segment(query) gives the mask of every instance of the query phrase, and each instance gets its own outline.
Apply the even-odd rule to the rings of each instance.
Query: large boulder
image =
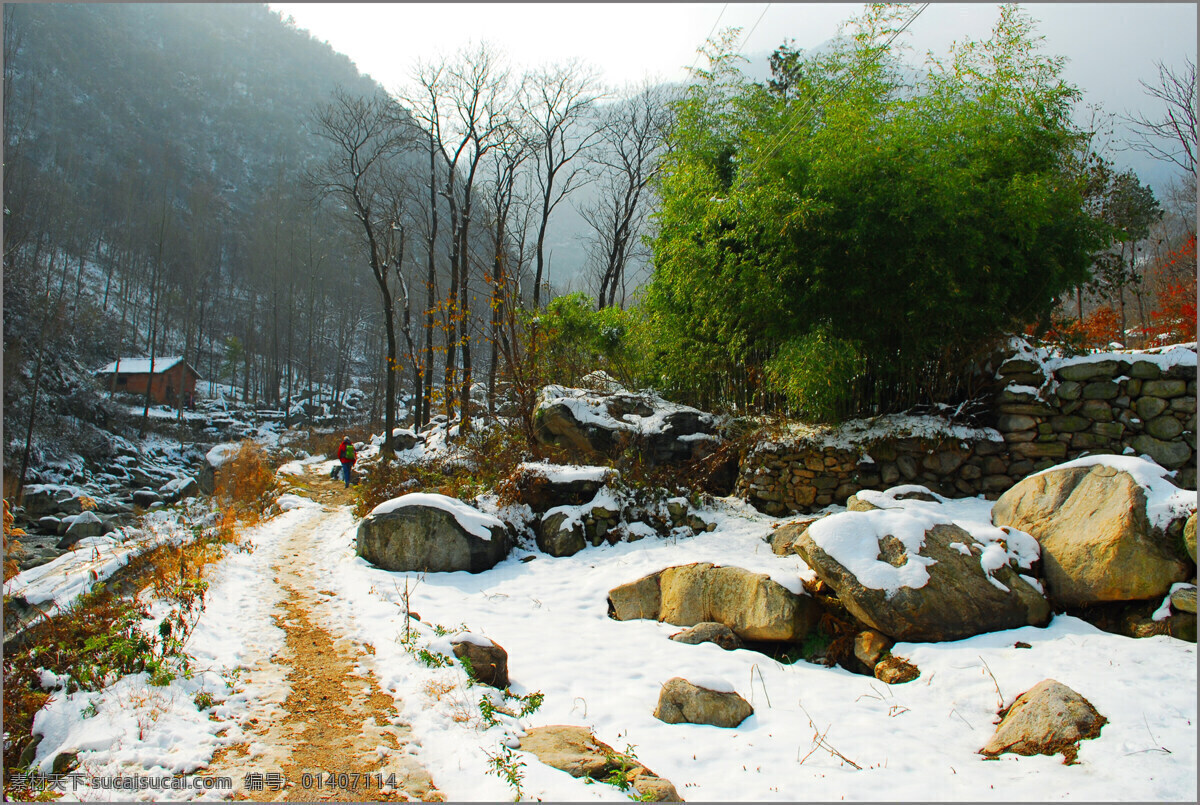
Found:
[[[553,557],[564,557],[571,556],[584,549],[587,545],[584,534],[584,526],[581,520],[567,512],[559,511],[548,514],[539,520],[535,528],[536,543],[540,550]]]
[[[530,728],[520,740],[520,749],[533,754],[541,762],[576,777],[606,782],[614,779],[614,774],[630,785],[642,801],[682,801],[673,785],[668,781],[659,777],[634,758],[616,751],[609,745],[599,740],[585,727],[561,725]]]
[[[510,476],[502,482],[503,491],[516,502],[528,505],[536,514],[543,514],[555,507],[581,505],[593,499],[602,486],[619,480],[619,473],[612,468],[601,466],[557,465],[539,462],[527,462],[518,465]]]
[[[505,558],[511,547],[511,539],[507,529],[501,521],[453,498],[436,494],[412,493],[380,504],[360,523],[357,534],[357,554],[373,564],[389,571],[449,572],[458,571],[480,572],[489,569]]]
[[[891,509],[841,513],[814,523],[795,538],[795,549],[852,615],[869,627],[897,641],[948,641],[1028,625],[1045,625],[1051,613],[1047,601],[1020,571],[1019,560],[1031,565],[1037,554],[1031,539],[1008,533],[1009,544],[1002,542],[1004,532],[995,533],[996,540],[982,540],[953,522],[942,522],[930,511],[939,504],[919,504],[929,508],[922,512]]]
[[[235,442],[229,442],[216,445],[207,452],[196,477],[200,491],[204,494],[211,495],[215,492],[216,480],[216,471],[231,458],[236,455],[240,448],[240,444]]]
[[[714,417],[696,409],[668,402],[653,393],[634,393],[623,389],[591,390],[550,385],[541,390],[534,411],[534,434],[540,443],[566,448],[581,456],[600,456],[613,455],[635,444],[644,448],[644,455],[654,463],[696,458],[706,455],[720,442]]]
[[[1046,679],[1020,695],[1005,713],[993,736],[979,753],[991,757],[1007,752],[1023,755],[1043,754],[1048,755],[1062,753],[1065,763],[1072,763],[1078,754],[1078,741],[1098,737],[1103,726],[1107,721],[1086,699],[1072,689],[1053,679]]]
[[[764,574],[757,574],[738,567],[717,567],[707,562],[671,567],[611,590],[609,594],[609,609],[613,617],[620,620],[647,618],[679,626],[693,626],[707,621],[725,624],[744,641],[799,641],[814,628],[819,614],[816,603],[809,597],[793,593]]]
[[[1174,488],[1155,464],[1129,456],[1093,457],[1093,463],[1071,462],[1024,479],[1001,496],[992,509],[992,523],[1028,532],[1040,543],[1047,598],[1060,607],[1081,607],[1103,602],[1129,601],[1163,597],[1174,583],[1190,579],[1194,571],[1178,539],[1171,539],[1172,522],[1187,517],[1179,502],[1189,496],[1194,510],[1195,493]],[[1154,501],[1152,518],[1147,504],[1151,497]]]
[[[704,724],[725,728],[735,728],[754,712],[752,706],[730,686],[718,680],[711,681],[699,680],[695,683],[680,677],[674,677],[663,684],[657,705],[653,713],[654,717],[666,723],[677,724],[681,723]]]
[[[77,515],[73,515],[73,520],[56,547],[65,549],[74,545],[83,538],[99,536],[105,531],[104,523],[98,515],[91,511],[85,511]]]

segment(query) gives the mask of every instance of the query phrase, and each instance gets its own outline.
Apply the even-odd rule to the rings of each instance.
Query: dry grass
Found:
[[[26,536],[25,530],[15,527],[14,518],[10,510],[8,500],[3,501],[3,578],[6,582],[19,572],[18,562],[10,555],[20,549],[20,543],[16,541],[17,537]]]
[[[262,447],[251,441],[245,440],[240,443],[238,452],[217,470],[215,481],[215,496],[227,513],[235,511],[239,519],[252,523],[256,521],[269,503],[269,497],[275,486],[275,477],[268,454]]]

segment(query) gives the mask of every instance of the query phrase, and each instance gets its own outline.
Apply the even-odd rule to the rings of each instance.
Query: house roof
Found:
[[[122,374],[151,374],[151,360],[147,358],[120,358],[120,359],[96,371],[97,374],[110,374],[118,372]],[[155,357],[153,364],[153,374],[160,374],[169,370],[185,360],[180,356]],[[199,378],[199,373],[189,365],[185,363],[185,367]]]

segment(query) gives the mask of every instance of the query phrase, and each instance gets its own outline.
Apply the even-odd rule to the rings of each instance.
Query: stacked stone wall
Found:
[[[1012,458],[1009,475],[1023,477],[1027,469],[1040,469],[1045,463],[1060,463],[1089,453],[1146,454],[1166,469],[1177,470],[1176,483],[1190,489],[1196,489],[1196,366],[1176,364],[1164,368],[1149,360],[1139,360],[1136,354],[1115,353],[1102,359],[1066,362],[1046,372],[1036,361],[1012,358],[1000,366],[999,373],[1009,384],[996,397],[997,428],[1002,434]]]
[[[1032,358],[1012,357],[999,366],[1000,389],[994,396],[989,419],[995,428],[970,429],[945,427],[945,435],[919,436],[873,432],[858,438],[836,431],[762,442],[741,457],[736,493],[763,512],[777,516],[793,512],[809,512],[846,499],[861,489],[886,489],[904,483],[920,484],[949,497],[984,495],[992,500],[1029,474],[1086,454],[1146,454],[1168,469],[1178,470],[1175,483],[1189,489],[1196,489],[1196,366],[1194,360],[1165,366],[1130,352],[1045,363]]]

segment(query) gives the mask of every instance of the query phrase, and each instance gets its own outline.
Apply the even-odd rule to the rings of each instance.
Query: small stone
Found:
[[[1059,385],[1056,391],[1056,395],[1062,400],[1066,400],[1070,401],[1078,399],[1082,392],[1082,384],[1076,381],[1065,381]]]
[[[1197,590],[1195,586],[1190,586],[1177,589],[1170,594],[1170,605],[1172,609],[1181,612],[1196,614]]]
[[[1059,416],[1053,417],[1048,421],[1054,431],[1072,433],[1086,430],[1092,424],[1090,419],[1084,416],[1071,416]]]
[[[1146,379],[1158,379],[1161,375],[1161,371],[1157,364],[1147,361],[1135,360],[1131,365],[1129,372],[1129,376],[1133,378]]]
[[[1192,449],[1185,443],[1177,441],[1162,441],[1146,434],[1139,434],[1132,439],[1131,445],[1135,451],[1148,455],[1160,465],[1168,469],[1176,469],[1187,463],[1192,456]]]
[[[874,667],[874,674],[877,679],[889,685],[900,684],[911,681],[919,677],[920,673],[917,667],[903,658],[892,656],[888,656],[878,662]]]
[[[854,653],[856,658],[869,668],[874,669],[879,662],[881,657],[892,647],[893,642],[883,634],[873,630],[867,630],[856,634],[854,645]]]
[[[1057,373],[1063,380],[1083,381],[1098,378],[1111,378],[1116,374],[1118,366],[1115,360],[1100,361],[1070,364],[1061,367]]]

